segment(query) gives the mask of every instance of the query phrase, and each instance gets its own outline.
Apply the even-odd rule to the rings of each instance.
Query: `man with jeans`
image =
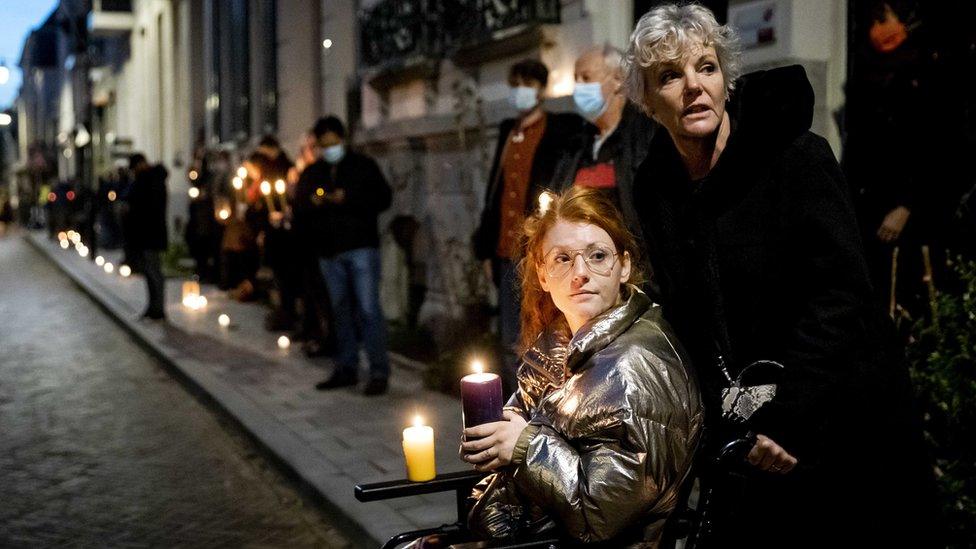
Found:
[[[168,173],[162,165],[150,166],[144,155],[137,153],[130,156],[130,169],[133,173],[134,181],[127,197],[127,227],[128,232],[125,236],[135,256],[136,266],[144,274],[148,292],[148,306],[142,317],[154,320],[164,320],[164,279],[161,269],[160,253],[168,247],[168,234],[166,222],[167,197],[166,180]]]
[[[354,385],[358,382],[358,339],[362,339],[369,361],[369,378],[363,391],[367,395],[385,394],[388,385],[389,365],[385,319],[379,301],[380,263],[377,215],[389,207],[393,193],[375,161],[367,156],[347,149],[345,143],[345,127],[337,117],[329,116],[316,122],[313,132],[321,150],[321,157],[302,173],[297,189],[309,194],[308,202],[315,211],[321,269],[331,301],[336,339],[335,370],[330,378],[316,385],[319,391]]]

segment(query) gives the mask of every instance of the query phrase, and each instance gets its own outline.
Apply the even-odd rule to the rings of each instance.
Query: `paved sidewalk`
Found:
[[[402,430],[417,412],[435,429],[437,468],[439,474],[467,469],[456,456],[461,427],[460,403],[456,399],[423,388],[419,372],[407,361],[394,360],[389,394],[379,397],[366,397],[351,389],[318,393],[313,386],[330,373],[331,361],[305,358],[297,344],[287,351],[277,348],[278,334],[263,329],[264,306],[234,302],[214,287],[202,285],[209,304],[203,311],[190,311],[180,305],[181,280],[167,280],[167,324],[138,319],[145,306],[145,283],[140,276],[122,277],[118,273],[119,252],[101,252],[116,268],[112,275],[80,256],[71,248],[64,250],[40,233],[31,233],[25,238],[79,285],[140,342],[182,374],[233,417],[337,511],[378,545],[397,532],[453,522],[456,513],[453,493],[428,495],[385,502],[361,503],[353,498],[355,484],[405,478],[401,444]],[[231,316],[231,327],[222,329],[216,320],[222,312]]]

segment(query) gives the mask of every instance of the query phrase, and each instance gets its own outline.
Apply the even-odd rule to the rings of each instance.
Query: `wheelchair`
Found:
[[[405,479],[371,484],[360,484],[355,487],[355,498],[362,503],[443,492],[455,492],[457,516],[456,522],[397,534],[383,545],[382,549],[392,549],[430,535],[438,535],[465,540],[448,546],[454,549],[555,549],[579,546],[579,543],[550,532],[535,536],[474,541],[467,527],[468,506],[466,501],[474,486],[487,475],[476,471],[463,471],[439,475],[430,481],[414,482]],[[709,539],[712,527],[711,509],[713,480],[716,475],[727,474],[743,466],[746,455],[755,443],[755,437],[751,433],[726,444],[719,449],[716,455],[700,461],[694,468],[679,493],[679,504],[666,523],[661,549],[681,547],[685,549],[698,549]]]

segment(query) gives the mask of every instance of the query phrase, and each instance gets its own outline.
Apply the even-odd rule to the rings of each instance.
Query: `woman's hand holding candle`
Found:
[[[459,452],[461,459],[475,465],[475,469],[482,472],[489,472],[510,464],[515,446],[527,423],[521,415],[506,409],[503,413],[503,421],[484,424],[464,429],[463,434],[466,442],[462,442]]]

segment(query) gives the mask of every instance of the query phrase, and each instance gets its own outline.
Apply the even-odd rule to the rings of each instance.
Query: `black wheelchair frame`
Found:
[[[712,527],[711,505],[712,501],[712,479],[718,474],[726,474],[743,463],[745,456],[755,443],[755,437],[751,434],[743,438],[736,439],[723,446],[713,458],[704,460],[692,472],[679,493],[679,506],[668,519],[661,548],[674,547],[678,540],[685,540],[684,549],[697,549],[701,543],[708,540]],[[356,485],[355,498],[363,503],[442,492],[455,492],[456,498],[457,521],[453,523],[401,533],[394,536],[383,545],[383,549],[393,549],[401,545],[429,535],[442,535],[466,537],[468,508],[466,503],[473,487],[487,475],[476,471],[463,471],[439,475],[430,481],[414,482],[405,479],[378,483]],[[450,545],[456,549],[555,549],[575,544],[570,541],[548,535],[534,537],[466,542]],[[696,479],[698,483],[698,496],[695,505],[688,505]]]

